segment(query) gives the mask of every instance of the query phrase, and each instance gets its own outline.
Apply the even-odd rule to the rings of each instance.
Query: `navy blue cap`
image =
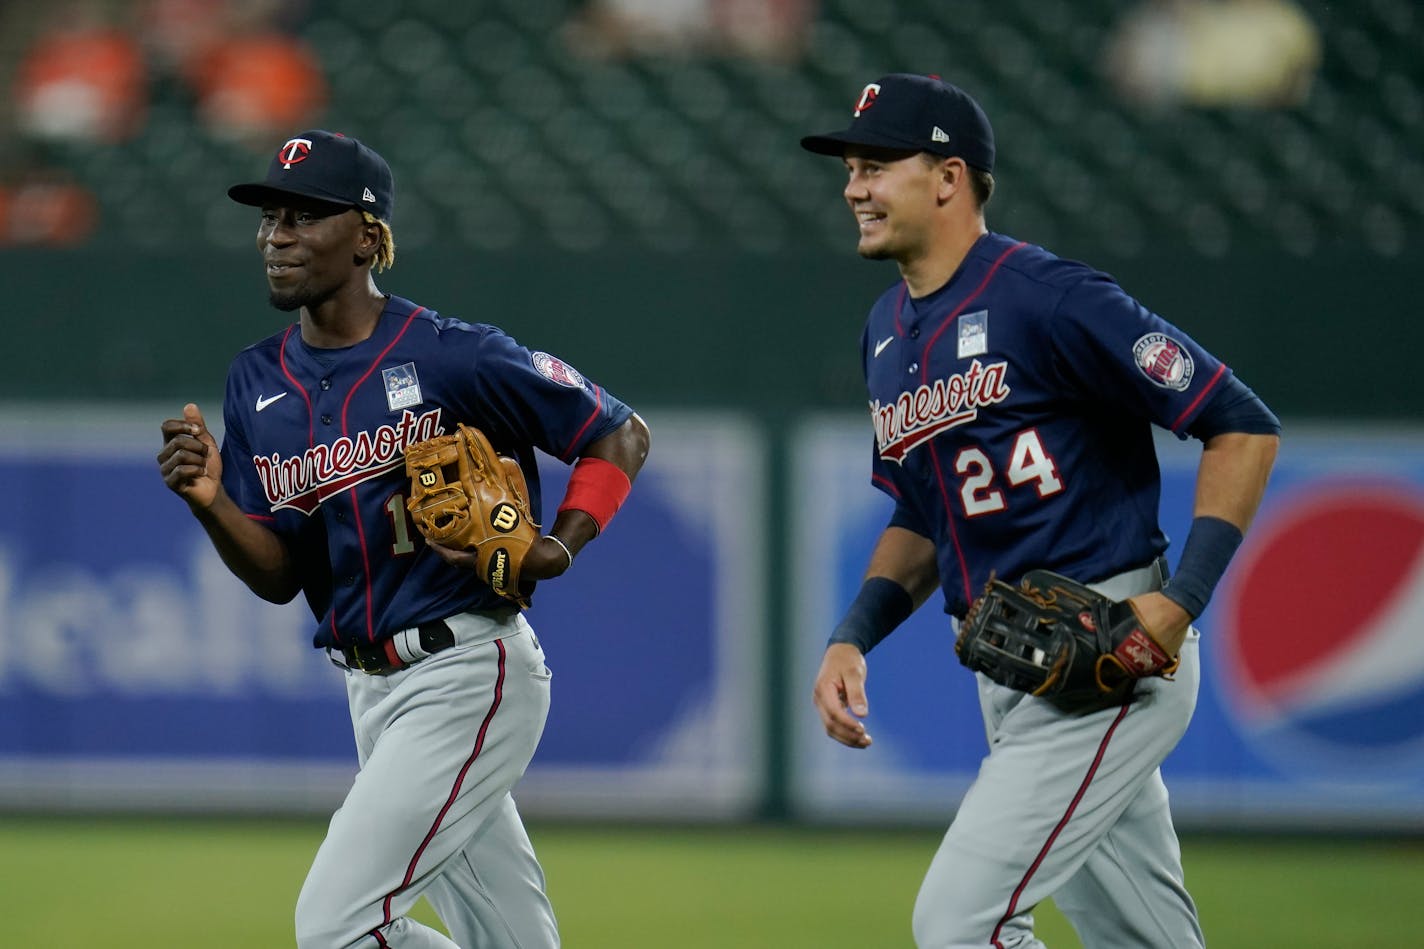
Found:
[[[377,218],[389,222],[393,211],[394,189],[392,173],[384,158],[358,140],[324,130],[310,130],[298,134],[287,140],[272,158],[264,181],[234,185],[228,189],[228,196],[238,203],[259,207],[295,195],[369,211]]]
[[[943,156],[962,158],[968,166],[992,173],[995,155],[994,137],[988,118],[978,104],[964,91],[936,77],[910,74],[889,74],[866,85],[856,102],[850,127],[843,131],[801,138],[802,147],[815,153],[841,157],[849,144],[891,149],[921,151]]]

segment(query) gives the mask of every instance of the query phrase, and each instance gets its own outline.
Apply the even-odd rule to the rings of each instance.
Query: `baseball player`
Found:
[[[300,947],[510,947],[544,949],[560,942],[542,873],[510,793],[536,751],[549,705],[550,675],[539,643],[519,607],[500,597],[473,570],[474,554],[428,544],[408,519],[403,449],[464,423],[482,430],[500,453],[518,458],[537,519],[541,504],[535,448],[576,466],[552,527],[529,547],[520,576],[528,582],[563,574],[620,507],[649,450],[649,429],[629,407],[551,354],[529,351],[493,325],[465,323],[377,289],[371,275],[394,261],[392,173],[380,155],[356,140],[317,129],[290,138],[272,158],[264,181],[231,187],[231,199],[261,209],[257,235],[273,307],[298,313],[297,322],[236,355],[227,380],[221,450],[195,404],[162,424],[164,444],[157,460],[166,485],[186,501],[229,568],[262,598],[281,604],[302,594],[317,620],[313,642],[343,668],[360,769],[311,866],[295,910]],[[427,895],[455,941],[406,917],[421,894]]]
[[[1126,701],[1080,715],[977,674],[989,750],[926,875],[913,911],[913,933],[920,949],[1038,947],[1030,912],[1049,895],[1073,923],[1086,946],[1191,947],[1204,941],[1186,888],[1159,766],[1186,730],[1198,686],[1197,633],[1193,628],[1261,500],[1278,443],[1279,421],[1229,369],[1178,328],[1139,304],[1106,275],[986,228],[983,209],[993,190],[994,138],[988,119],[967,93],[937,78],[893,73],[863,87],[846,130],[802,139],[804,149],[842,158],[847,172],[844,196],[857,222],[861,257],[895,260],[902,278],[874,303],[861,340],[874,434],[871,482],[895,501],[894,511],[872,554],[862,587],[830,638],[814,687],[814,702],[828,735],[851,748],[869,748],[866,654],[939,588],[955,628],[992,574],[1011,583],[1031,569],[1051,570],[1134,606],[1161,668],[1180,658],[1174,678],[1141,678]],[[1169,542],[1158,526],[1159,479],[1151,425],[1203,442],[1193,521],[1174,576],[1168,580],[1164,555]]]

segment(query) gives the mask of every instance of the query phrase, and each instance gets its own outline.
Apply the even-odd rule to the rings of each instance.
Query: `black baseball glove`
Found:
[[[1087,712],[1119,704],[1129,699],[1138,679],[1150,676],[1170,677],[1179,664],[1144,629],[1140,619],[1128,601],[1114,601],[1075,581],[1044,569],[1027,572],[1017,587],[991,578],[981,596],[972,604],[961,625],[954,649],[963,665],[1009,687],[1041,697],[1068,712]]]

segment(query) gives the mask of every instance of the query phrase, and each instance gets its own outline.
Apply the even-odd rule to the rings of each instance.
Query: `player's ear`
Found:
[[[374,259],[379,251],[383,237],[383,231],[378,221],[368,221],[363,219],[357,232],[354,256],[356,264],[364,264]]]
[[[946,201],[957,192],[971,189],[967,165],[960,157],[941,158],[937,166],[937,183],[940,201]]]

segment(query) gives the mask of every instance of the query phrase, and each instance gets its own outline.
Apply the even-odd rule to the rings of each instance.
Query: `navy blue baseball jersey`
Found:
[[[869,315],[862,346],[875,438],[873,483],[897,501],[893,523],[933,539],[947,612],[961,616],[993,572],[1011,582],[1028,569],[1044,567],[1089,583],[1150,562],[1168,547],[1158,523],[1160,478],[1151,432],[1153,423],[1181,435],[1230,371],[1177,327],[1145,308],[1102,272],[994,232],[980,237],[950,282],[925,298],[911,299],[903,281],[882,294]]]
[[[371,337],[346,349],[318,349],[305,344],[297,324],[241,351],[230,367],[224,404],[223,485],[240,509],[284,538],[301,573],[304,595],[318,622],[313,644],[323,647],[380,641],[399,630],[464,611],[508,605],[472,572],[449,565],[428,547],[408,517],[404,448],[453,429],[461,422],[483,430],[497,451],[517,458],[528,481],[532,514],[543,522],[535,447],[569,464],[590,443],[618,428],[633,410],[556,357],[528,350],[494,325],[461,323],[392,295]]]

